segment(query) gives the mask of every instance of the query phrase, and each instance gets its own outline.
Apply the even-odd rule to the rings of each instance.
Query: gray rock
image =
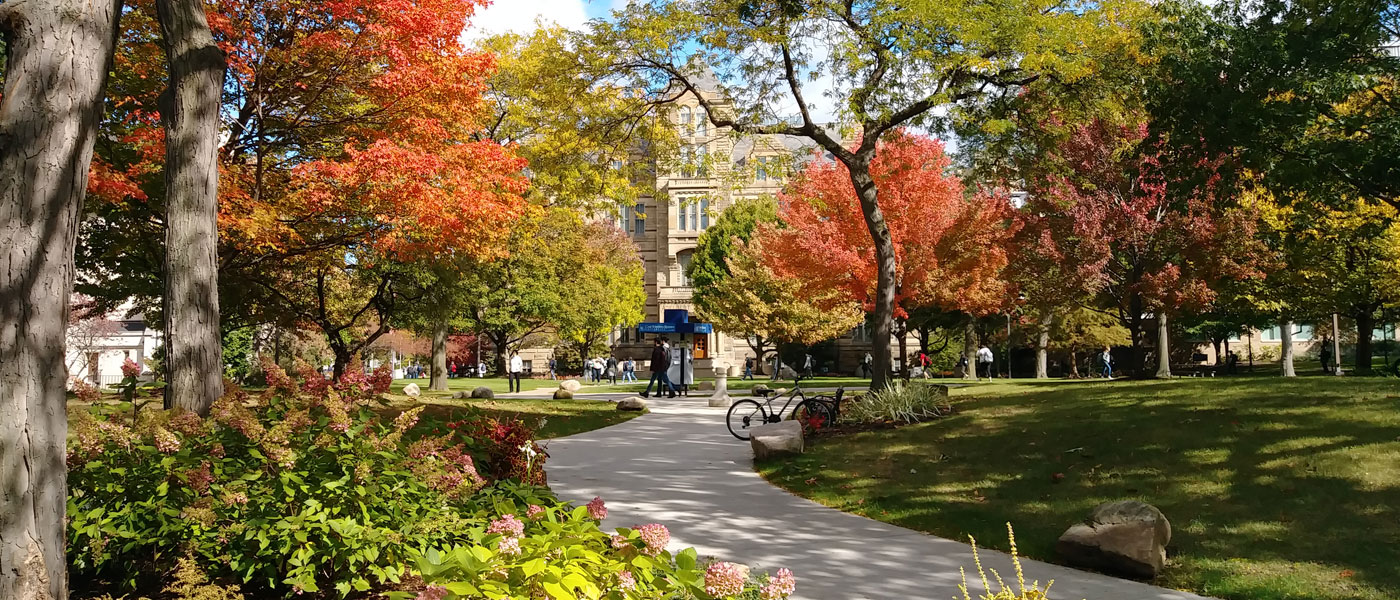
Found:
[[[453,399],[466,399],[471,398],[471,392],[465,391],[456,391],[452,396]]]
[[[793,380],[798,377],[798,373],[793,369],[787,365],[783,365],[779,372],[779,380]]]
[[[571,391],[563,389],[559,389],[554,392],[553,398],[557,400],[564,399],[573,399],[574,395]]]
[[[1105,503],[1095,507],[1086,521],[1072,526],[1058,539],[1056,550],[1071,565],[1142,578],[1154,578],[1166,567],[1166,547],[1171,539],[1171,524],[1159,509],[1144,502],[1129,500]]]
[[[781,422],[754,427],[750,431],[750,443],[756,460],[787,454],[799,454],[803,452],[804,446],[803,434],[801,424],[792,420],[781,421]]]
[[[751,391],[752,395],[757,396],[761,396],[772,390],[769,387],[763,384],[758,384],[753,387]]]
[[[494,399],[494,393],[490,388],[483,386],[472,389],[470,396],[475,399]]]
[[[619,401],[617,404],[617,410],[626,411],[643,411],[647,409],[647,401],[640,397],[634,396]]]
[[[578,392],[582,387],[582,383],[576,379],[568,379],[560,382],[559,387],[562,390],[573,392]]]
[[[414,397],[420,396],[421,391],[418,385],[414,383],[410,383],[403,387],[402,393],[407,396]]]

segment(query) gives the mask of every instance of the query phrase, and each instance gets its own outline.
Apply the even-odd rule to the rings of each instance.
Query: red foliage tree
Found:
[[[950,162],[939,140],[898,131],[880,144],[872,164],[872,173],[892,236],[896,255],[896,320],[900,323],[901,363],[907,365],[903,323],[913,308],[928,307],[977,315],[993,312],[1004,306],[1008,295],[1008,283],[1001,275],[1008,262],[1007,243],[1017,227],[1007,197],[988,193],[967,194],[962,184],[948,173]],[[779,274],[797,276],[808,285],[827,290],[837,289],[869,311],[874,309],[877,268],[875,250],[844,164],[819,159],[808,165],[780,196],[780,216],[785,226],[760,228],[769,259]]]

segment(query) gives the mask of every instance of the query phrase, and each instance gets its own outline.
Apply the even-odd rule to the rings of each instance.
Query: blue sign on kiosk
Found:
[[[688,335],[713,333],[713,326],[709,323],[690,323],[688,310],[682,309],[668,309],[663,311],[663,322],[646,322],[638,324],[637,329],[639,333],[660,334],[675,334]],[[694,376],[690,365],[691,357],[690,348],[672,348],[673,365],[672,369],[676,369],[679,381],[679,387],[688,395],[689,380]]]

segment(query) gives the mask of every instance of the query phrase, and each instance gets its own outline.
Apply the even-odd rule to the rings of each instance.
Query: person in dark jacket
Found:
[[[664,391],[669,391],[669,397],[674,398],[677,394],[676,388],[669,379],[667,372],[670,365],[670,359],[669,354],[663,344],[663,339],[658,338],[654,340],[654,347],[652,351],[650,365],[652,376],[645,391],[641,393],[642,398],[649,397],[653,383],[657,385],[657,393],[659,397]]]

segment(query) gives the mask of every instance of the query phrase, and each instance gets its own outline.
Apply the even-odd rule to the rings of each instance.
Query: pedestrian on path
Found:
[[[809,379],[814,378],[814,362],[811,354],[807,353],[804,358],[803,373],[804,378]]]
[[[513,351],[510,360],[508,378],[508,392],[520,392],[521,381],[520,381],[523,370],[523,361],[517,351]]]
[[[557,380],[557,375],[556,371],[557,365],[557,360],[552,354],[548,362],[549,373],[551,380]]]
[[[607,359],[605,366],[605,372],[612,385],[616,385],[618,378],[618,362],[614,356],[610,355]]]
[[[977,360],[979,373],[978,376],[980,379],[980,372],[984,370],[989,381],[992,381],[992,367],[994,360],[993,352],[984,343],[977,352],[976,356]]]
[[[670,392],[668,397],[674,398],[678,395],[675,387],[670,380],[667,372],[670,365],[669,353],[662,338],[657,338],[654,343],[650,364],[652,375],[647,388],[640,395],[645,398],[649,397],[653,384],[656,384],[658,397],[665,391]]]
[[[630,357],[628,357],[623,366],[623,378],[624,382],[636,382],[637,380],[635,373],[636,367],[635,361]]]
[[[1106,346],[1101,354],[1102,368],[1102,377],[1111,380],[1112,378],[1112,367],[1113,359],[1111,353],[1110,348]]]
[[[744,372],[741,380],[753,380],[753,374],[754,358],[750,356],[745,358],[744,365]]]
[[[865,378],[873,378],[873,356],[868,352],[866,352],[863,359],[862,364]]]
[[[477,374],[478,378],[484,378],[486,371],[486,364],[482,361],[478,363]]]

